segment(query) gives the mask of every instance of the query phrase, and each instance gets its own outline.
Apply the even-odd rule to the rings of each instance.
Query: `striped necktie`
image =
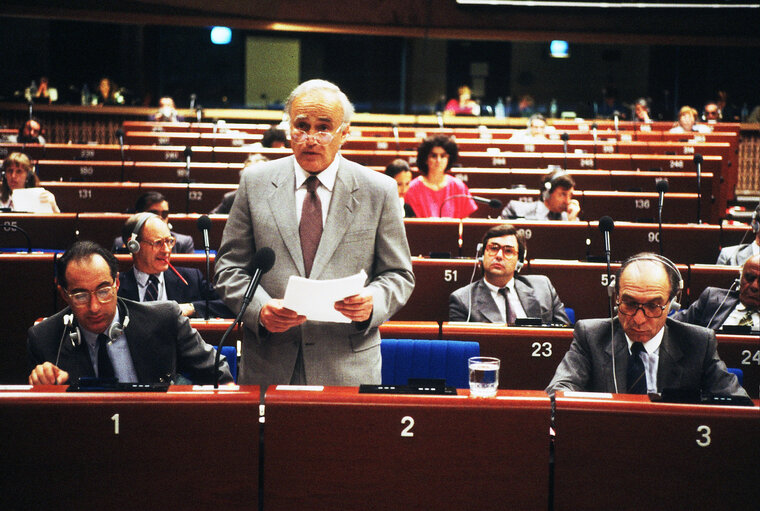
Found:
[[[159,278],[155,275],[150,275],[148,281],[143,301],[147,302],[150,301],[156,301],[158,297],[159,291],[158,287],[159,285]]]

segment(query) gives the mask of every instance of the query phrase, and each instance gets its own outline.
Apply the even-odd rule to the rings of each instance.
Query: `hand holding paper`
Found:
[[[345,278],[329,280],[315,280],[294,276],[290,277],[283,302],[283,306],[305,316],[308,320],[329,322],[350,323],[356,317],[368,318],[372,308],[372,298],[363,290],[368,275],[362,269],[359,273]]]

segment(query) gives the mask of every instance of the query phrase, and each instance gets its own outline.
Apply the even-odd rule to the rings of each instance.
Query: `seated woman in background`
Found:
[[[702,133],[710,133],[712,130],[707,125],[696,124],[697,110],[689,106],[684,106],[680,109],[677,124],[668,131],[671,133],[689,133],[693,132]]]
[[[3,162],[3,175],[0,193],[0,208],[16,211],[48,212],[61,213],[54,196],[51,192],[39,187],[39,178],[33,170],[30,159],[25,153],[13,152]],[[14,190],[38,188],[37,204],[14,204],[13,195]]]
[[[465,218],[478,209],[477,205],[470,196],[468,187],[460,180],[446,173],[456,161],[458,156],[458,147],[454,140],[444,135],[437,135],[425,139],[418,148],[417,163],[421,176],[414,179],[411,183],[405,197],[405,202],[410,205],[417,217],[444,217]]]
[[[385,167],[385,174],[395,179],[398,187],[398,196],[403,208],[404,217],[415,217],[415,214],[410,205],[405,202],[405,196],[409,189],[410,183],[412,179],[412,173],[409,165],[404,159],[395,159]]]
[[[454,98],[448,101],[445,108],[446,113],[458,115],[479,115],[480,111],[480,105],[475,101],[471,99],[471,91],[469,87],[465,85],[463,85],[458,88],[458,98]]]

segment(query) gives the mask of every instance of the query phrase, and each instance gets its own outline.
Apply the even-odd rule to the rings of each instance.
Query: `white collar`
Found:
[[[483,281],[490,291],[497,294],[501,288],[491,284],[484,276]],[[504,287],[508,289],[511,293],[515,293],[515,280],[513,276],[507,283]]]
[[[140,270],[135,266],[133,266],[135,277],[138,284],[141,288],[146,287],[148,283],[149,278],[151,275]],[[164,277],[164,272],[159,272],[161,273],[156,274],[160,285],[163,281]]]
[[[650,340],[642,343],[648,354],[658,353],[657,352],[660,346],[664,336],[664,331],[665,327],[663,326]],[[629,351],[630,353],[633,342],[626,333],[626,339],[628,344]]]
[[[328,189],[332,193],[337,175],[337,171],[340,164],[341,155],[338,153],[331,164],[326,168],[317,174],[313,174],[306,171],[300,166],[294,157],[295,176],[296,178],[295,186],[297,190],[302,186],[306,179],[312,175],[316,175],[321,185]]]

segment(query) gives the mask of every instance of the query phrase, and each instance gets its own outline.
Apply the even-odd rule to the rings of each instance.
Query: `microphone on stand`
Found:
[[[694,153],[694,161],[696,166],[697,180],[697,223],[700,224],[702,223],[701,218],[701,201],[702,197],[701,190],[701,171],[703,159],[702,155],[698,153]]]
[[[392,126],[392,130],[393,136],[395,140],[396,148],[397,152],[401,151],[400,150],[399,129],[399,124],[394,122]]]
[[[502,202],[497,199],[490,199],[482,197],[470,195],[471,194],[456,194],[445,198],[439,207],[438,217],[442,217],[441,216],[442,209],[445,203],[451,199],[458,198],[468,198],[478,203],[488,205],[493,208],[502,208]]]
[[[568,145],[569,135],[567,132],[563,132],[560,137],[560,138],[563,142],[564,162],[564,171],[567,172],[567,163]]]
[[[607,291],[609,299],[609,309],[611,317],[613,313],[612,298],[614,289],[614,285],[612,281],[610,265],[611,259],[611,253],[610,234],[614,227],[614,222],[612,218],[608,216],[603,216],[599,221],[599,230],[603,233],[605,250],[605,257],[607,268]]]
[[[124,142],[124,130],[120,128],[116,130],[115,134],[118,140],[120,146],[121,164],[121,182],[124,182],[125,175],[125,165]]]
[[[245,312],[253,297],[255,291],[263,274],[267,273],[273,267],[275,260],[275,253],[270,247],[263,247],[257,251],[254,256],[253,263],[254,272],[246,290],[241,307],[234,322],[229,326],[223,335],[218,345],[215,360],[214,371],[215,378],[214,389],[218,388],[219,380],[219,368],[221,349],[226,339],[236,324],[240,323]]]
[[[614,121],[614,127],[616,135],[616,137],[619,133],[619,121],[620,113],[616,109],[613,113]]]
[[[663,206],[664,202],[664,194],[667,193],[669,186],[668,179],[658,179],[656,182],[656,188],[659,194],[658,205],[658,218],[659,226],[658,239],[660,255],[663,255],[662,215]]]
[[[210,253],[209,232],[212,225],[210,218],[206,215],[203,215],[198,218],[197,225],[198,229],[202,232],[206,266],[206,279],[205,300],[205,307],[204,320],[209,320],[209,305],[210,283],[211,278],[210,273]]]
[[[437,110],[436,115],[438,124],[440,129],[443,129],[444,127],[443,115],[442,112],[438,111]]]
[[[598,126],[597,122],[592,123],[593,148],[594,154],[594,170],[597,170],[597,146],[598,136],[597,132]]]
[[[203,110],[201,105],[196,105],[195,110],[196,117],[196,121],[197,123],[201,123],[202,118],[203,114]]]
[[[196,106],[197,96],[195,93],[191,93],[189,98],[190,98],[189,110],[190,109],[195,109]]]

